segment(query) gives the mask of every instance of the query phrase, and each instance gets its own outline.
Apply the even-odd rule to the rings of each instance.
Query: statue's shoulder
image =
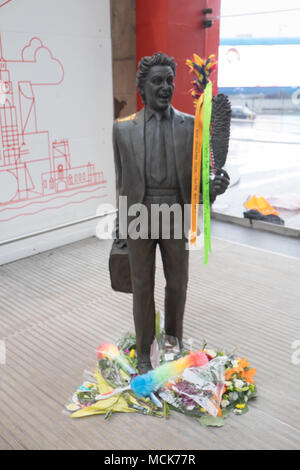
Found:
[[[187,122],[191,123],[192,125],[194,122],[195,116],[191,114],[186,113],[182,113],[184,114],[184,119],[188,121]]]
[[[130,115],[125,117],[119,118],[114,121],[117,123],[121,123],[131,121],[136,119],[137,113],[134,113]]]
[[[114,121],[114,130],[123,133],[127,133],[130,129],[131,127],[137,123],[139,115],[139,113],[134,113],[130,115],[125,117],[119,118]]]
[[[194,123],[194,115],[189,114],[181,111],[174,108],[173,109],[173,110],[176,116],[186,123],[188,125],[193,125]]]

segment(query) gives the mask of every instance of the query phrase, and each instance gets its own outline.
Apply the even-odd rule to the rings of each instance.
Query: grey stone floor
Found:
[[[115,414],[107,422],[102,415],[74,421],[63,414],[62,410],[82,380],[83,370],[95,366],[95,350],[102,341],[115,342],[124,332],[133,331],[131,295],[116,293],[110,289],[107,265],[110,243],[90,238],[5,265],[0,267],[0,339],[6,344],[6,363],[0,366],[0,449],[170,449],[298,449],[300,445],[300,409],[299,400],[300,378],[297,351],[293,347],[300,338],[299,316],[300,294],[299,288],[300,262],[296,259],[213,237],[211,253],[207,267],[203,265],[202,251],[191,252],[190,278],[185,318],[185,338],[193,338],[195,348],[201,346],[205,338],[210,347],[220,347],[230,351],[237,347],[240,355],[245,356],[257,370],[256,381],[260,396],[249,404],[250,412],[244,416],[230,416],[223,428],[204,428],[194,419],[175,413],[167,420],[135,414]],[[158,255],[156,286],[157,308],[163,311],[164,283],[161,262]]]

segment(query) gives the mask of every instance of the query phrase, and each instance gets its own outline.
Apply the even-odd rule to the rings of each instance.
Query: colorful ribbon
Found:
[[[206,86],[204,92],[197,101],[196,107],[194,129],[193,155],[192,174],[191,214],[191,227],[190,244],[196,244],[199,201],[201,174],[202,176],[203,213],[204,249],[204,264],[207,264],[208,258],[208,254],[211,250],[210,215],[210,125],[212,106],[212,84],[210,80]]]
[[[204,215],[203,219],[204,223],[203,230],[204,228],[204,264],[207,264],[208,258],[208,253],[211,252],[211,241],[210,218],[210,126],[212,107],[212,82],[209,81],[205,89],[204,95],[203,116],[203,147],[202,170],[202,183],[203,205],[203,209]]]
[[[196,244],[197,230],[197,226],[199,206],[200,187],[201,171],[202,148],[203,130],[203,109],[204,95],[201,95],[197,102],[196,107],[194,126],[193,147],[192,179],[191,202],[191,223],[190,244]]]

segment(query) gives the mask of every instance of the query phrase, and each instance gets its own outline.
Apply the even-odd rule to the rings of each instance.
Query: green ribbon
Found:
[[[212,82],[209,81],[205,89],[204,95],[203,124],[203,139],[202,162],[202,187],[203,201],[204,245],[204,264],[207,264],[208,258],[208,254],[211,250],[211,240],[210,217],[210,127],[212,107]]]

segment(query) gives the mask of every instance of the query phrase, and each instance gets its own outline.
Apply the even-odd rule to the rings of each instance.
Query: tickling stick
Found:
[[[184,369],[192,367],[199,367],[207,364],[208,360],[206,355],[203,351],[199,351],[183,357],[177,360],[163,364],[155,369],[150,371],[145,374],[134,377],[131,382],[131,389],[138,397],[146,397],[159,388],[167,383],[170,379],[174,378],[182,373]]]
[[[156,406],[161,407],[161,403],[154,394],[156,390],[166,384],[170,380],[181,374],[186,368],[195,367],[202,367],[208,363],[208,359],[205,353],[201,351],[199,351],[183,357],[177,360],[163,364],[155,369],[150,371],[145,374],[135,376],[131,381],[130,385],[123,388],[119,388],[107,393],[98,395],[95,400],[100,400],[108,398],[116,394],[127,390],[131,390],[139,397],[146,398],[148,395],[156,405]]]

